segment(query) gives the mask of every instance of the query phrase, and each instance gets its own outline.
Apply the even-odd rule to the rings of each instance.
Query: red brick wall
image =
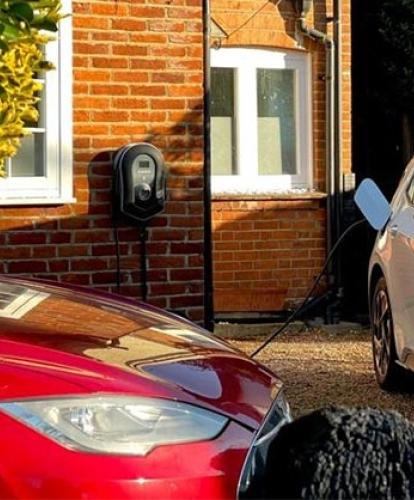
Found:
[[[265,5],[260,0],[245,0],[238,2],[231,0],[212,0],[212,14],[215,21],[228,33],[234,33],[226,40],[220,41],[225,46],[258,47],[303,50],[312,53],[313,163],[313,183],[318,195],[300,199],[299,195],[276,197],[272,200],[259,198],[241,201],[239,197],[218,198],[213,201],[212,213],[213,217],[215,308],[217,312],[234,311],[254,312],[279,310],[296,300],[303,297],[314,276],[318,274],[324,259],[326,246],[325,233],[326,224],[325,201],[321,195],[326,189],[325,136],[325,48],[320,44],[303,39],[304,47],[298,46],[295,31],[295,15],[291,1],[269,2]],[[344,173],[351,171],[351,55],[350,0],[344,0],[342,13],[343,43],[342,163]],[[308,24],[332,35],[332,23],[327,23],[327,17],[332,16],[332,1],[314,0],[314,8],[307,18]]]
[[[111,159],[114,150],[129,142],[148,141],[161,148],[165,156],[169,172],[168,186],[169,198],[165,213],[152,221],[149,233],[148,255],[149,273],[149,302],[160,306],[185,311],[193,320],[202,318],[203,266],[203,163],[202,15],[201,0],[91,0],[73,2],[74,52],[74,192],[77,204],[52,207],[22,207],[0,208],[0,254],[3,272],[27,274],[114,290],[116,278],[116,258],[111,216]],[[120,230],[122,280],[121,293],[140,297],[138,229],[125,225]]]
[[[218,312],[267,312],[278,311],[290,305],[292,301],[304,297],[311,281],[319,272],[323,264],[325,252],[325,212],[323,208],[324,202],[313,199],[303,200],[256,200],[252,201],[218,200],[213,203],[214,235],[214,251],[215,307]]]

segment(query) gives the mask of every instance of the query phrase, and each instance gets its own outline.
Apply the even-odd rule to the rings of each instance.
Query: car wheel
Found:
[[[377,282],[373,296],[371,312],[372,318],[372,337],[374,368],[377,381],[381,388],[388,390],[403,389],[405,370],[396,363],[397,358],[395,345],[392,313],[385,278],[381,277]]]

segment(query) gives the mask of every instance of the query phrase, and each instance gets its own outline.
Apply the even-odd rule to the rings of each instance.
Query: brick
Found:
[[[94,284],[113,283],[115,282],[117,277],[117,273],[112,271],[108,271],[110,272],[93,273],[91,276],[93,285]]]
[[[61,257],[76,257],[85,256],[89,255],[89,247],[86,245],[59,245],[57,251],[58,249],[58,255]]]
[[[136,32],[134,31],[143,32],[146,28],[146,22],[129,18],[125,18],[119,19],[112,19],[112,29],[130,32]]]
[[[176,284],[169,283],[165,284],[150,284],[150,291],[151,295],[156,296],[177,295],[181,295],[186,293],[186,285],[180,284]]]
[[[147,253],[150,255],[166,255],[168,250],[169,245],[167,243],[163,243],[155,242],[154,243],[150,242],[148,243],[147,244]],[[140,247],[141,246],[137,245],[137,250],[139,253],[138,247]]]
[[[12,261],[8,263],[8,273],[28,273],[33,274],[31,273],[46,272],[47,270],[47,266],[45,262],[39,261]]]
[[[102,58],[94,57],[92,61],[93,67],[98,68],[115,68],[113,69],[122,68],[127,68],[128,66],[128,62],[127,60],[123,58],[119,58],[103,57]]]
[[[56,261],[53,261],[49,262],[49,265],[50,271],[55,273],[66,272],[69,270],[69,262],[66,260],[60,260]]]
[[[166,11],[164,8],[155,6],[145,6],[133,5],[131,8],[131,15],[140,18],[146,18],[153,19],[162,18],[166,16]]]
[[[172,243],[171,246],[171,253],[174,254],[185,254],[190,255],[188,254],[202,253],[204,249],[204,247],[203,243]]]
[[[57,251],[55,246],[35,246],[32,250],[32,256],[33,258],[46,259],[51,258],[56,256]]]
[[[0,259],[26,259],[30,257],[32,252],[31,253],[32,248],[28,246],[29,247],[22,247],[24,246],[19,247],[1,246],[0,247]]]
[[[148,257],[150,268],[174,268],[181,267],[185,266],[185,256],[172,256],[152,257],[150,256]]]
[[[33,245],[46,244],[46,233],[29,232],[21,232],[19,233],[13,233],[9,235],[9,243],[19,245],[17,244],[29,245],[27,244]]]
[[[116,245],[114,244],[105,244],[103,245],[94,245],[92,249],[92,254],[95,256],[113,256],[116,252]]]
[[[70,267],[72,271],[89,271],[107,269],[107,263],[105,260],[94,257],[96,258],[73,259],[70,263]]]
[[[185,229],[180,230],[176,230],[159,228],[151,229],[151,240],[169,241],[173,240],[174,241],[180,241],[185,239],[187,233]]]
[[[168,304],[168,303],[167,299],[163,298],[150,298],[148,301],[148,303],[156,307],[162,308],[166,308]]]
[[[66,273],[68,274],[63,274],[59,277],[61,281],[75,284],[84,285],[88,285],[91,283],[90,276],[86,274],[72,273]]]
[[[203,269],[175,269],[170,271],[170,276],[172,281],[183,281],[202,280],[203,278]]]
[[[98,16],[93,17],[89,16],[85,17],[74,16],[73,20],[73,24],[74,28],[84,28],[89,30],[92,29],[109,29],[109,19],[102,17],[96,17]]]
[[[171,297],[170,300],[170,304],[172,308],[191,307],[197,306],[201,303],[203,298],[202,295],[182,295],[184,296],[176,297]]]
[[[112,239],[110,234],[106,231],[95,230],[91,231],[76,231],[73,233],[74,237],[74,242],[77,243],[100,243],[98,242],[106,243]]]
[[[71,236],[72,236],[70,232],[55,232],[50,234],[49,235],[49,239],[50,243],[69,243],[71,240]]]
[[[193,308],[187,310],[187,316],[189,320],[196,322],[200,322],[203,320],[204,316],[204,311],[202,308],[192,307]]]

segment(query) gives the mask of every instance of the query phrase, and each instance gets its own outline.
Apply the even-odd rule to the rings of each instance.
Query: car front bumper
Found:
[[[253,441],[255,433],[234,422],[230,422],[222,433],[215,440],[170,446],[160,446],[144,457],[102,455],[72,451],[54,442],[10,417],[0,412],[0,447],[3,451],[0,469],[0,497],[29,498],[164,498],[189,498],[193,499],[236,498],[239,478],[249,449]]]

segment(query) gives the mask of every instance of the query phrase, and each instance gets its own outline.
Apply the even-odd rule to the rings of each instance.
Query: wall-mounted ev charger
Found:
[[[166,173],[164,157],[159,149],[149,143],[135,143],[123,147],[116,153],[113,164],[114,170],[114,194],[117,212],[125,217],[144,224],[164,209],[166,198]]]
[[[120,219],[125,219],[135,224],[139,229],[139,236],[141,243],[141,266],[142,300],[146,301],[148,292],[147,277],[146,243],[148,238],[147,225],[152,218],[164,210],[167,197],[166,180],[167,176],[163,154],[158,148],[148,143],[132,143],[119,149],[114,157],[113,166],[113,195],[114,203],[113,212],[114,228],[117,256],[117,288],[120,292],[120,251],[119,246],[118,223]]]

